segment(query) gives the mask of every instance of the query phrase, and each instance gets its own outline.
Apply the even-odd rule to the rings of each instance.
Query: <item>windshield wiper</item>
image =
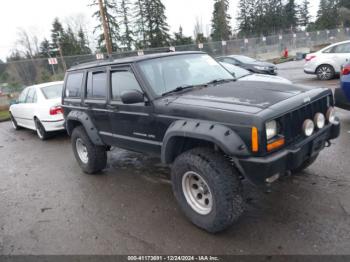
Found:
[[[170,94],[179,92],[184,90],[189,89],[196,87],[196,85],[183,85],[185,86],[180,86],[172,90],[166,92],[161,95],[164,96],[165,96]]]
[[[236,79],[232,78],[234,79],[216,79],[207,83],[203,84],[195,85],[188,85],[180,86],[172,90],[166,92],[161,95],[164,96],[175,93],[188,89],[191,89],[197,87],[207,87],[209,85],[214,84],[227,82],[236,81]]]
[[[237,80],[234,78],[230,79],[216,79],[211,81],[205,84],[207,85],[216,84],[228,82],[235,81]]]

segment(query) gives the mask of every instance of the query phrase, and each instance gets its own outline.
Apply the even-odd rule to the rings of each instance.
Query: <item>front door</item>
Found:
[[[110,73],[111,89],[110,102],[108,106],[110,110],[110,119],[113,132],[107,135],[113,136],[114,144],[120,147],[140,152],[150,152],[159,153],[161,149],[161,141],[157,141],[156,134],[156,125],[153,113],[153,106],[147,100],[145,95],[145,102],[134,104],[124,104],[121,100],[121,95],[123,91],[132,90],[137,90],[144,93],[131,68],[132,67],[116,67],[112,68]]]

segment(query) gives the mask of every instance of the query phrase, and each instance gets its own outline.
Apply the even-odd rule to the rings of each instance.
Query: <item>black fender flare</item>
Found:
[[[67,132],[70,136],[73,130],[72,126],[73,122],[80,122],[82,126],[83,126],[91,141],[96,145],[100,146],[104,146],[105,145],[102,140],[97,130],[87,113],[80,111],[71,111],[66,118],[66,119],[65,123]]]
[[[172,152],[173,148],[177,146],[174,142],[174,138],[182,137],[187,138],[191,138],[198,139],[206,141],[211,142],[220,148],[226,155],[231,156],[249,156],[250,154],[248,150],[246,145],[238,134],[234,131],[226,126],[221,124],[204,121],[186,120],[177,120],[171,124],[166,133],[164,137],[163,142],[161,153],[161,159],[163,163],[168,164],[173,161],[172,156]]]

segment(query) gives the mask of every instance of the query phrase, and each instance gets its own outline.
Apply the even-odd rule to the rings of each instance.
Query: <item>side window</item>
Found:
[[[335,47],[330,47],[332,48],[329,48],[323,51],[323,53],[332,53],[334,48]]]
[[[333,53],[350,53],[350,44],[342,44],[335,46],[332,52]]]
[[[30,88],[27,95],[26,100],[25,102],[28,103],[34,103],[34,99],[36,95],[36,91],[35,88]]]
[[[102,99],[106,98],[107,75],[105,72],[89,72],[88,74],[86,98],[97,99]]]
[[[66,87],[65,93],[66,97],[71,98],[79,98],[81,94],[81,87],[83,79],[83,73],[72,73],[67,76]]]
[[[120,100],[120,97],[123,91],[130,90],[138,90],[142,92],[142,90],[133,73],[129,71],[115,71],[111,73],[111,74],[112,96],[113,100]]]
[[[23,90],[18,99],[18,103],[24,103],[26,99],[27,93],[28,95],[28,91],[29,89],[27,88]]]

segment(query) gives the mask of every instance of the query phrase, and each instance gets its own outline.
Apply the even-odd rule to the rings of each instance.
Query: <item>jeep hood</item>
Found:
[[[271,82],[247,81],[239,81],[195,89],[183,93],[171,102],[173,103],[192,106],[206,107],[234,111],[238,111],[250,113],[256,113],[275,104],[310,90],[306,87],[297,86],[290,84],[275,83]]]

